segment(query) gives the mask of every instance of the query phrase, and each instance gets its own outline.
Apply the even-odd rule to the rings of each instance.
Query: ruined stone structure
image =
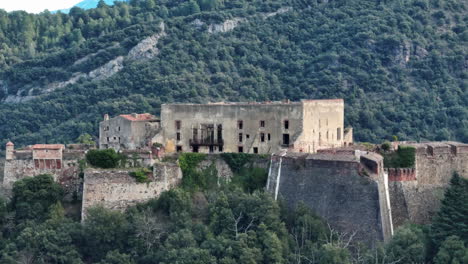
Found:
[[[393,221],[396,226],[400,226],[406,222],[422,224],[428,224],[432,218],[439,209],[441,200],[455,170],[462,177],[468,178],[468,144],[464,144],[456,142],[428,142],[426,143],[406,143],[401,145],[411,146],[416,149],[415,158],[415,168],[391,168],[387,170],[389,181]]]
[[[13,142],[8,142],[6,146],[6,158],[4,168],[3,188],[6,196],[10,196],[13,185],[16,181],[26,177],[31,177],[42,174],[49,174],[53,176],[55,180],[63,186],[66,192],[66,198],[71,199],[74,197],[81,197],[81,192],[82,180],[79,174],[79,160],[83,159],[85,154],[85,149],[67,148],[61,144],[36,144],[23,149],[15,150]]]
[[[291,207],[295,207],[299,202],[303,202],[316,213],[328,221],[333,228],[340,232],[351,234],[356,232],[355,239],[372,244],[377,241],[390,238],[393,232],[387,181],[386,175],[383,170],[383,160],[381,156],[372,153],[362,152],[358,150],[351,154],[347,152],[328,154],[308,154],[280,152],[272,156],[267,186],[267,191],[271,192],[276,199],[282,199]]]
[[[173,188],[179,184],[182,178],[182,173],[179,166],[175,163],[155,163],[153,167],[153,171],[149,177],[151,181],[147,183],[138,183],[130,174],[131,170],[124,170],[120,169],[111,170],[89,169],[85,170],[82,207],[82,220],[86,215],[86,210],[91,207],[99,205],[109,209],[123,210],[132,205],[158,197],[162,192]]]
[[[315,152],[320,149],[334,147],[339,147],[352,144],[352,128],[344,128],[344,101],[340,99],[328,100],[304,100],[297,102],[227,103],[191,104],[162,104],[161,109],[161,121],[148,114],[121,115],[111,119],[106,115],[100,126],[100,148],[129,149],[137,149],[151,146],[155,143],[159,143],[168,153],[175,152],[198,152],[209,153],[232,152],[257,153],[273,153],[282,149],[288,149],[299,152]]]
[[[314,152],[322,148],[339,147],[352,143],[352,129],[344,129],[344,101],[340,99],[333,99],[329,100],[303,100],[299,102],[230,103],[192,104],[163,104],[161,108],[161,121],[162,133],[154,139],[163,144],[168,152],[176,151],[213,153],[222,152],[267,153],[273,153],[283,149],[288,149],[300,152]]]
[[[159,120],[151,114],[146,113],[144,114],[136,114],[120,115],[111,119],[106,113],[104,120],[100,123],[99,132],[99,149],[113,148],[117,151],[121,149],[132,150],[151,147],[151,143],[150,139],[159,132],[160,125],[159,124]]]

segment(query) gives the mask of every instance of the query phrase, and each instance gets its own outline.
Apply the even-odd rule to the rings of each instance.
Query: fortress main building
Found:
[[[327,100],[302,100],[298,102],[284,101],[280,102],[240,103],[178,104],[162,104],[161,109],[161,120],[149,114],[142,114],[122,115],[112,118],[106,116],[100,124],[100,148],[129,149],[141,149],[149,147],[156,143],[163,145],[166,152],[197,152],[210,153],[231,152],[256,153],[263,154],[276,152],[283,149],[287,149],[298,152],[306,152],[313,153],[320,149],[346,146],[353,143],[352,128],[344,128],[344,102],[341,98]]]

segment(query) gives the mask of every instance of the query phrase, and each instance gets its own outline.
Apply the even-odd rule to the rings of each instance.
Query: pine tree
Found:
[[[434,264],[443,264],[468,263],[468,249],[464,245],[462,241],[456,236],[450,236],[442,243],[440,248],[434,260]]]
[[[431,226],[431,239],[434,247],[438,248],[447,237],[454,235],[459,237],[465,244],[468,243],[468,180],[462,178],[455,172],[450,182],[450,186],[446,191],[445,196],[441,203],[441,207]]]

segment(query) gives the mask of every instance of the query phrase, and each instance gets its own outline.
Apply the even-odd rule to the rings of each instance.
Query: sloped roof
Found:
[[[32,149],[63,149],[66,147],[62,144],[36,144],[32,146]]]
[[[14,146],[14,144],[10,141],[6,143],[6,146]]]
[[[151,114],[147,113],[142,113],[144,114],[123,114],[119,116],[122,117],[130,121],[147,121],[156,120],[157,118],[157,117]]]

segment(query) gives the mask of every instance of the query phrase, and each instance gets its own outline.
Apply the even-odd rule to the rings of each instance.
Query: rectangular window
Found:
[[[224,146],[220,145],[218,150],[220,151],[218,152],[223,152],[223,147]]]
[[[288,120],[284,120],[284,129],[289,129],[289,121]]]
[[[180,141],[181,139],[181,135],[179,131],[178,133],[177,131],[176,136],[177,141]]]
[[[242,130],[243,128],[243,121],[242,120],[238,120],[238,124],[237,122],[238,126],[238,129]]]
[[[269,142],[271,139],[271,134],[269,132],[267,136]]]
[[[118,131],[120,131],[120,127],[118,127]]]
[[[180,130],[181,128],[181,121],[180,120],[176,120],[175,122],[175,126],[176,130]]]
[[[239,142],[242,142],[243,140],[243,134],[241,133],[239,133],[238,138]]]
[[[341,128],[337,128],[337,140],[341,140]]]
[[[260,138],[261,142],[265,142],[265,134],[264,133],[260,133]]]
[[[176,151],[178,152],[182,152],[182,146],[176,146]]]
[[[107,137],[107,142],[109,142],[109,137]]]
[[[260,122],[260,127],[265,127],[265,122],[266,121],[262,120]]]
[[[289,134],[283,134],[283,145],[289,145],[290,143],[289,138]]]
[[[254,147],[253,149],[253,153],[256,154],[258,154],[258,147]]]
[[[249,134],[246,134],[246,138],[249,139],[250,138]]]
[[[243,153],[243,147],[241,146],[238,147],[238,152],[241,153]]]

